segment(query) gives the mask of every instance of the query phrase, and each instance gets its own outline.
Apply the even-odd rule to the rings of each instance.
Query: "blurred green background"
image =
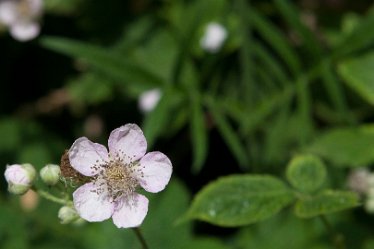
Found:
[[[138,123],[142,128],[148,141],[148,151],[160,150],[171,158],[174,170],[171,182],[164,191],[156,195],[149,194],[150,208],[142,228],[151,249],[199,248],[203,249],[332,248],[328,232],[319,219],[297,219],[286,210],[274,217],[260,223],[237,228],[224,228],[197,221],[190,221],[180,224],[176,222],[187,210],[195,193],[206,184],[220,176],[245,173],[266,173],[282,177],[287,163],[293,155],[303,152],[314,153],[327,162],[330,179],[328,185],[345,190],[348,173],[354,168],[372,166],[374,159],[374,31],[374,10],[371,1],[328,0],[324,1],[290,0],[257,1],[235,0],[127,0],[90,1],[86,0],[44,0],[44,12],[40,19],[41,34],[30,42],[19,42],[10,36],[5,26],[0,27],[0,166],[3,172],[7,164],[31,163],[38,169],[49,163],[59,163],[61,156],[77,137],[84,136],[104,145],[110,131],[126,123]],[[76,225],[61,225],[57,217],[59,206],[31,195],[20,198],[7,193],[5,179],[0,178],[0,249],[50,248],[141,248],[132,230],[117,229],[111,221]],[[374,249],[374,216],[361,207],[329,217],[334,227],[346,237],[347,248]],[[216,52],[208,51],[200,46],[207,25],[212,22],[222,24],[228,35]],[[162,96],[153,110],[145,112],[138,107],[141,93],[158,88]]]

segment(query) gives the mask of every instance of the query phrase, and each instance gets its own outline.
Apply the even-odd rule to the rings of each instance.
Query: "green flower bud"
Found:
[[[77,220],[78,218],[79,220],[79,216],[74,208],[69,206],[65,206],[61,207],[58,213],[58,218],[59,218],[61,223],[64,224],[68,224]]]
[[[4,173],[6,181],[8,182],[8,191],[14,194],[21,194],[19,195],[26,193],[30,188],[31,187],[36,176],[36,171],[34,167],[30,164],[24,164],[20,165],[18,164],[14,164],[12,165],[8,165],[7,168]]]
[[[59,166],[57,165],[52,164],[48,164],[40,170],[40,176],[43,182],[44,182],[48,185],[52,185],[50,186],[57,184],[60,178],[61,171]]]

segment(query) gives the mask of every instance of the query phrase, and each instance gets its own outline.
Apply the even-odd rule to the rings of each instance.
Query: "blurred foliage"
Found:
[[[370,31],[374,25],[374,13],[371,1],[241,0],[192,0],[111,0],[103,2],[84,0],[45,0],[45,11],[42,21],[42,33],[37,39],[26,43],[17,42],[0,26],[0,45],[2,49],[0,63],[0,160],[3,171],[8,163],[31,163],[39,169],[48,163],[59,163],[61,156],[77,137],[85,136],[104,145],[109,131],[126,123],[138,123],[144,131],[148,142],[148,150],[160,150],[172,159],[174,171],[171,184],[162,193],[150,196],[150,210],[141,228],[151,248],[257,249],[276,248],[305,248],[318,249],[331,248],[331,236],[318,219],[297,219],[323,215],[345,237],[347,248],[374,248],[373,225],[374,218],[359,205],[364,200],[347,190],[346,181],[351,168],[372,166],[374,162],[373,110],[374,94],[374,33]],[[29,210],[23,198],[9,196],[2,178],[0,197],[0,247],[5,249],[50,248],[141,248],[132,231],[116,229],[111,222],[88,224],[60,225],[57,218],[58,206],[39,199],[37,208]],[[207,52],[199,44],[209,22],[218,22],[227,29],[228,36],[218,53]],[[139,95],[156,87],[162,91],[161,99],[151,112],[142,112],[138,107]]]

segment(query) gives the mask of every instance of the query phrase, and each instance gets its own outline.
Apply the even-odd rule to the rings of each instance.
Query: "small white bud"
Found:
[[[157,105],[160,99],[162,94],[160,89],[156,88],[156,89],[149,90],[144,92],[139,96],[138,105],[140,110],[145,113],[152,111]]]
[[[211,53],[215,53],[219,51],[227,37],[227,31],[225,27],[220,24],[215,22],[211,22],[206,26],[204,35],[203,36],[200,41],[200,44],[203,49]]]
[[[79,216],[74,208],[69,206],[64,206],[62,207],[61,207],[58,213],[58,218],[59,218],[61,223],[64,224],[68,224],[77,220],[78,220]]]
[[[40,176],[43,182],[44,182],[48,185],[52,185],[50,186],[57,184],[60,178],[61,171],[59,166],[57,165],[52,164],[48,164],[40,170]]]
[[[18,164],[14,164],[12,165],[8,165],[4,173],[6,181],[8,182],[8,191],[14,194],[19,194],[21,195],[27,192],[30,188],[31,187],[36,176],[36,171],[34,167],[30,164],[24,164],[20,165]]]

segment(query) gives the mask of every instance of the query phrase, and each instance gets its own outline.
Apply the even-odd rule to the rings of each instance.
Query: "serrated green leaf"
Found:
[[[307,151],[320,156],[334,163],[339,166],[352,167],[356,167],[370,164],[374,162],[374,125],[371,124],[354,128],[342,128],[332,129],[319,136],[315,140],[307,149]]]
[[[315,191],[320,188],[325,181],[326,177],[326,170],[325,166],[321,160],[317,157],[312,155],[301,155],[294,157],[288,165],[286,173],[288,179],[292,186],[299,190],[303,192],[311,192]]]
[[[273,216],[284,207],[288,205],[294,198],[292,191],[280,180],[276,177],[263,175],[233,175],[220,178],[204,187],[195,197],[187,215],[190,218],[202,220],[216,225],[233,227],[245,225],[257,222]]]
[[[346,60],[341,62],[338,67],[338,71],[340,75],[344,80],[347,85],[351,87],[354,91],[371,104],[374,105],[374,71],[372,70],[374,66],[374,50],[361,56],[352,58]]]
[[[359,205],[359,198],[357,194],[353,192],[345,191],[338,191],[328,190],[316,196],[301,200],[296,203],[295,209],[295,213],[298,217],[305,218],[309,218],[314,217],[320,215],[327,214],[355,207]]]

